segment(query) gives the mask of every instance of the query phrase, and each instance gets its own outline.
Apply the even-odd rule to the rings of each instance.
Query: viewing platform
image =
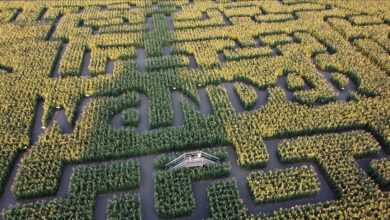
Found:
[[[175,159],[165,165],[166,169],[170,171],[175,170],[182,168],[202,167],[205,166],[221,162],[219,158],[209,154],[202,151],[194,151],[192,152],[188,152],[181,155]]]

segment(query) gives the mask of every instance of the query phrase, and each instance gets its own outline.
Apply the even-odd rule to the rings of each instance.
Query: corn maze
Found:
[[[106,0],[19,1],[7,0],[0,3],[0,219],[300,219],[390,219],[390,1],[336,0]],[[218,164],[168,171],[165,165],[183,152],[201,150],[220,159]]]

